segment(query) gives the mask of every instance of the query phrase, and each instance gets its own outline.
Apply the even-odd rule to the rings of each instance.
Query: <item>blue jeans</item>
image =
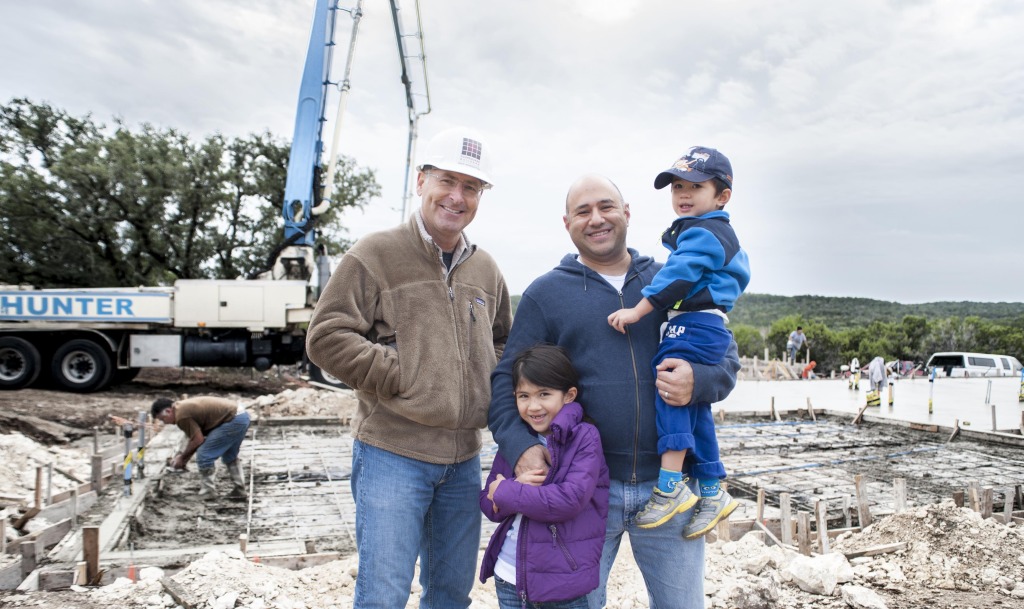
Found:
[[[628,532],[633,554],[647,587],[650,609],[704,609],[703,590],[705,539],[687,540],[682,536],[682,529],[689,521],[694,511],[678,515],[663,525],[652,529],[639,529],[635,522],[636,514],[646,503],[657,481],[651,480],[633,484],[618,480],[611,480],[606,538],[602,556],[600,586],[588,595],[589,609],[600,609],[606,606],[606,588],[608,577],[618,551],[623,533]],[[696,481],[690,479],[691,490],[698,492]]]
[[[356,506],[356,536],[359,564],[354,596],[354,607],[358,609],[405,607],[409,597],[417,556],[420,561],[421,608],[456,609],[469,607],[480,543],[481,519],[478,496],[483,483],[479,456],[457,464],[439,465],[401,456],[356,440],[353,444],[351,485]]]
[[[248,412],[241,412],[230,421],[226,422],[211,430],[195,453],[197,466],[201,469],[209,469],[214,467],[216,461],[219,457],[226,466],[237,460],[241,444],[244,439],[250,422],[250,418]]]
[[[518,596],[514,585],[494,575],[495,586],[499,609],[521,609],[525,608],[534,609],[588,609],[588,602],[586,596],[564,601],[533,603],[529,601],[524,602]]]

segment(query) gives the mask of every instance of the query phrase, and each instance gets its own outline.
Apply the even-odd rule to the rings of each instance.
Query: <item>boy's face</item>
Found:
[[[680,179],[675,179],[671,186],[673,211],[680,217],[696,217],[723,208],[731,196],[731,189],[725,189],[716,196],[714,183],[710,180],[703,182],[690,182]]]

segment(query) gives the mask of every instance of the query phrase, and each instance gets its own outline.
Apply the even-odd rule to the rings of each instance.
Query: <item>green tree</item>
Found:
[[[760,330],[752,326],[739,324],[729,324],[738,347],[740,357],[756,357],[763,358],[764,354],[765,341]]]
[[[144,125],[135,131],[118,121],[111,130],[95,123],[89,116],[75,117],[48,105],[17,99],[0,108],[0,226],[6,236],[0,254],[0,283],[27,283],[42,287],[78,287],[164,285],[183,278],[235,278],[250,275],[261,269],[283,233],[281,216],[289,147],[265,133],[232,140],[217,134],[196,142],[180,132]],[[342,209],[362,206],[381,193],[372,170],[360,169],[352,160],[343,157],[338,164],[332,207],[318,219],[318,241],[335,254],[350,245],[339,219]]]

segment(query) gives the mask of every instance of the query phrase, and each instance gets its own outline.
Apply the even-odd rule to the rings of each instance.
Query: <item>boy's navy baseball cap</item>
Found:
[[[731,190],[733,181],[731,164],[725,155],[713,148],[694,146],[670,168],[658,174],[653,185],[657,189],[661,189],[677,178],[691,182],[702,182],[715,178],[722,179]]]

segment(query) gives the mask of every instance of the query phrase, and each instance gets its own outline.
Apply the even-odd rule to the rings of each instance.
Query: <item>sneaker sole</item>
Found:
[[[704,536],[718,525],[723,520],[727,518],[739,506],[738,502],[734,500],[730,503],[707,525],[703,528],[699,530],[683,536],[691,540]]]
[[[666,523],[676,515],[685,513],[694,507],[699,499],[697,495],[693,494],[688,501],[680,504],[675,510],[664,515],[658,520],[652,523],[642,524],[638,524],[638,528],[645,529],[649,529],[658,527]]]

